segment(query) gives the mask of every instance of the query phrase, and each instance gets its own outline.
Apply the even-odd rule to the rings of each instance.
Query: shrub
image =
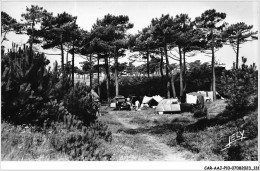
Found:
[[[90,94],[90,88],[83,84],[78,83],[73,86],[75,87],[70,88],[68,93],[64,96],[64,105],[68,110],[70,113],[76,116],[86,124],[88,125],[93,122],[97,119],[96,115],[97,107],[97,103],[92,100],[92,96]]]
[[[110,160],[111,154],[105,154],[104,149],[101,149],[102,142],[111,142],[112,138],[111,132],[107,130],[107,126],[99,122],[95,122],[97,106],[93,103],[89,93],[88,87],[84,85],[76,84],[74,89],[70,80],[66,78],[60,80],[56,62],[52,72],[45,68],[48,63],[43,54],[33,54],[33,63],[28,63],[29,53],[25,46],[23,50],[15,51],[14,49],[7,54],[3,54],[2,63],[2,119],[16,125],[11,128],[15,133],[14,137],[8,135],[9,129],[2,129],[3,140],[1,145],[6,145],[10,149],[17,146],[20,139],[27,144],[28,150],[21,150],[27,155],[34,150],[32,143],[38,130],[40,136],[47,136],[47,140],[55,150],[68,154],[71,160]],[[35,132],[30,131],[27,138],[21,138],[21,124],[31,125],[29,129],[34,129]],[[10,140],[10,146],[7,144]]]
[[[69,155],[71,160],[86,160],[90,161],[101,160],[110,160],[112,155],[105,153],[105,149],[101,147],[105,140],[106,141],[111,142],[111,132],[107,131],[107,127],[100,123],[96,122],[89,127],[84,126],[79,129],[75,127],[68,129],[64,127],[64,123],[55,123],[53,126],[54,128],[51,129],[55,131],[50,134],[51,145],[58,151],[63,152]]]
[[[249,115],[244,117],[244,124],[241,125],[241,130],[245,130],[244,131],[245,136],[249,139],[253,139],[257,137],[258,135],[258,111],[257,111],[253,112],[253,113]]]
[[[49,140],[46,135],[42,132],[37,131],[35,127],[29,126],[16,126],[3,122],[1,124],[1,159],[4,160],[16,160],[14,161],[23,160],[42,160],[39,158],[46,159],[61,159],[61,157],[67,160],[65,156],[58,153],[52,148],[50,146]]]
[[[255,138],[255,139],[244,141],[240,143],[241,149],[241,156],[243,156],[242,160],[249,161],[258,161],[258,138]]]
[[[45,68],[49,62],[44,56],[43,54],[35,53],[33,55],[33,59],[32,64],[28,62],[29,55],[28,48],[24,47],[23,51],[21,48],[17,51],[13,50],[6,54],[2,54],[3,56],[1,61],[3,66],[2,71],[2,78],[1,76],[2,83],[1,87],[2,99],[2,119],[19,124],[23,123],[27,123],[31,122],[37,118],[38,111],[42,108],[44,102],[49,101],[49,93],[51,88],[50,83],[53,77],[50,71]]]
[[[257,90],[258,70],[257,72],[256,67],[254,64],[250,66],[245,65],[246,59],[244,58],[242,59],[243,63],[240,69],[233,69],[229,71],[223,72],[223,74],[221,78],[221,85],[219,86],[222,90],[222,91],[228,98],[227,105],[226,109],[233,115],[235,114],[242,115],[249,110],[256,109],[257,105]]]
[[[194,112],[194,117],[203,117],[207,116],[207,107],[205,106],[202,108],[197,108]]]

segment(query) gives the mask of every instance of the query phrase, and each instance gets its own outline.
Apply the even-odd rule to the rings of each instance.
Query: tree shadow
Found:
[[[159,124],[149,127],[141,127],[134,129],[128,129],[126,128],[120,131],[126,132],[125,133],[133,135],[138,134],[161,134],[177,132],[180,130],[184,130],[187,132],[195,132],[204,130],[209,127],[226,124],[228,122],[234,119],[234,117],[231,117],[227,115],[227,111],[224,111],[224,112],[212,118],[204,117],[199,118],[194,121],[186,122],[188,121],[173,121],[169,123]]]
[[[155,134],[153,135],[159,134],[172,133],[177,131],[185,127],[186,125],[185,123],[181,122],[182,123],[176,122],[178,123],[171,123],[159,125],[148,127],[144,127],[146,128],[141,127],[134,129],[127,129],[121,130],[119,131],[123,131],[123,132],[131,135],[142,134]]]

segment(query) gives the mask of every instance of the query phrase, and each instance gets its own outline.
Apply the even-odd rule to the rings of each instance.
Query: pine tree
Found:
[[[154,40],[158,42],[158,46],[164,50],[161,51],[163,51],[165,56],[166,62],[166,71],[167,89],[167,98],[170,98],[170,83],[169,70],[169,66],[168,51],[173,48],[171,45],[173,41],[172,37],[174,28],[174,21],[172,17],[168,14],[167,15],[163,15],[158,19],[159,18],[152,19],[151,23],[152,29],[152,33]],[[174,86],[173,84],[172,86]]]
[[[17,21],[8,14],[6,12],[2,11],[1,12],[1,36],[2,38],[1,43],[5,42],[3,41],[8,41],[8,39],[6,37],[7,33],[14,31],[18,32],[19,28],[19,25]]]
[[[224,13],[216,12],[216,10],[214,9],[209,9],[211,10],[207,10],[203,13],[202,13],[200,17],[196,17],[195,19],[196,25],[204,34],[202,38],[204,42],[206,42],[204,49],[206,50],[210,50],[212,61],[211,60],[212,74],[212,81],[213,99],[215,102],[216,98],[216,87],[215,68],[215,50],[222,47],[223,45],[222,33],[226,23],[222,23],[225,18],[226,18],[226,14]]]
[[[247,25],[243,22],[238,22],[240,23],[233,24],[228,27],[223,34],[226,39],[227,37],[228,41],[228,42],[232,47],[236,55],[236,69],[238,69],[239,63],[239,49],[241,45],[242,44],[248,41],[250,41],[258,39],[257,35],[256,37],[257,32],[258,31],[254,32],[251,31],[253,27],[252,25]]]
[[[22,18],[26,21],[22,24],[24,25],[26,30],[26,34],[29,35],[29,39],[28,41],[30,45],[30,52],[31,54],[29,59],[29,63],[33,62],[32,61],[33,51],[33,44],[36,43],[41,43],[40,39],[39,39],[41,32],[40,34],[39,30],[36,30],[35,27],[37,24],[41,24],[45,16],[51,15],[53,14],[48,12],[42,7],[31,5],[31,7],[26,7],[26,13],[21,14]]]
[[[46,15],[44,19],[43,20],[41,30],[41,36],[43,37],[44,41],[43,48],[46,49],[53,48],[57,48],[61,50],[61,69],[63,74],[63,78],[65,77],[64,60],[64,44],[67,42],[72,42],[72,35],[77,28],[78,30],[78,27],[76,23],[77,17],[73,17],[73,16],[65,12],[64,12],[55,17],[52,15]]]
[[[107,96],[109,102],[109,69],[108,58],[113,56],[114,60],[115,72],[116,96],[119,92],[118,81],[118,73],[117,69],[118,65],[118,59],[119,57],[124,55],[124,51],[127,47],[126,31],[134,26],[131,22],[130,24],[128,16],[121,15],[117,16],[112,15],[110,14],[106,14],[103,19],[98,19],[96,23],[97,24],[94,24],[92,28],[92,32],[94,32],[96,48],[97,47],[99,52],[100,50],[103,55],[101,56],[104,57],[105,61],[107,78]]]

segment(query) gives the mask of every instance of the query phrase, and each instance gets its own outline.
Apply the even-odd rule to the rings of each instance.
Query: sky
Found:
[[[234,24],[238,22],[244,22],[249,25],[253,25],[253,29],[254,31],[258,29],[259,13],[259,4],[255,1],[175,1],[150,1],[146,0],[140,1],[136,0],[126,1],[110,1],[108,0],[98,1],[27,1],[19,0],[21,1],[2,1],[1,10],[6,12],[11,16],[19,21],[21,18],[21,14],[25,12],[26,6],[37,5],[42,7],[55,15],[64,11],[77,17],[77,23],[80,27],[89,31],[98,18],[100,19],[109,13],[115,15],[128,15],[130,22],[134,24],[134,27],[127,32],[134,34],[151,23],[152,18],[158,18],[163,14],[169,14],[174,17],[178,14],[184,13],[188,14],[191,18],[193,20],[206,10],[215,8],[217,12],[223,12],[227,14],[225,21],[230,24]],[[240,62],[242,56],[248,58],[248,64],[257,63],[258,67],[259,60],[257,57],[259,44],[257,40],[256,41],[248,42],[242,45],[240,51]],[[216,53],[216,60],[221,63],[225,63],[228,70],[232,65],[235,60],[235,54],[233,50],[230,46],[225,46]],[[10,47],[11,43],[14,42],[21,44],[26,42],[27,38],[26,36],[18,36],[12,33],[8,35],[9,42],[4,43],[5,47]],[[199,59],[203,62],[208,62],[212,61],[209,57],[205,57],[204,54],[199,53],[194,57],[186,59],[189,62]],[[46,56],[52,63],[56,60],[60,63],[60,56]],[[75,64],[80,67],[79,62],[85,60],[78,56],[75,60]],[[60,53],[56,50],[47,51],[47,53]],[[124,58],[121,62],[126,61]]]

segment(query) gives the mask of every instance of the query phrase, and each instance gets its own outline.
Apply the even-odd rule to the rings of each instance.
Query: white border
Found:
[[[81,162],[73,162],[69,161],[63,162],[31,162],[27,161],[19,162],[14,162],[8,161],[10,162],[1,162],[1,170],[28,170],[26,171],[35,170],[62,170],[66,171],[67,170],[192,170],[204,170],[204,166],[213,166],[211,167],[220,166],[231,166],[229,167],[236,166],[259,166],[259,164],[256,160],[255,162],[251,161],[217,162],[202,162],[198,161],[192,162],[153,162],[137,162],[139,161],[133,162],[98,162],[100,161],[92,162],[83,161]]]
[[[229,167],[236,166],[259,166],[259,161],[234,161],[236,162],[228,161],[215,162],[213,161],[196,161],[188,162],[190,161],[180,162],[174,162],[176,161],[170,162],[171,161],[165,162],[137,162],[139,161],[131,162],[116,162],[112,161],[108,162],[101,162],[97,161],[93,162],[81,161],[83,162],[63,161],[21,161],[17,162],[13,161],[1,161],[1,170],[9,170],[7,171],[16,170],[24,170],[28,171],[33,170],[65,170],[63,171],[72,170],[204,170],[204,166],[213,166],[211,167],[220,166],[231,166]],[[252,2],[256,1],[258,6],[257,16],[258,24],[258,38],[260,34],[260,23],[259,25],[260,18],[259,14],[260,4],[260,0],[227,0],[230,1],[250,1]],[[260,44],[258,39],[258,57],[257,66],[260,66],[260,53],[259,48]],[[124,0],[97,0],[97,1],[114,2],[118,1],[119,2],[124,2]],[[1,2],[6,1],[23,1],[25,2],[30,0],[6,0],[1,0]],[[43,1],[74,1],[72,0],[40,0]],[[182,0],[162,0],[162,2],[168,2],[173,1],[177,2]],[[160,0],[143,0],[141,1],[147,2],[151,2],[158,1]],[[206,2],[211,0],[183,0],[186,1],[204,1]],[[96,0],[74,0],[77,1],[94,1]],[[137,2],[141,0],[126,0],[125,1],[130,1]],[[226,0],[212,0],[222,2]],[[260,80],[258,78],[258,85],[260,84]],[[260,146],[260,142],[258,140],[258,147]],[[258,149],[258,157],[260,153]],[[35,0],[31,0],[32,1],[37,1]],[[258,128],[260,127],[258,124]],[[258,119],[259,122],[259,116]]]

